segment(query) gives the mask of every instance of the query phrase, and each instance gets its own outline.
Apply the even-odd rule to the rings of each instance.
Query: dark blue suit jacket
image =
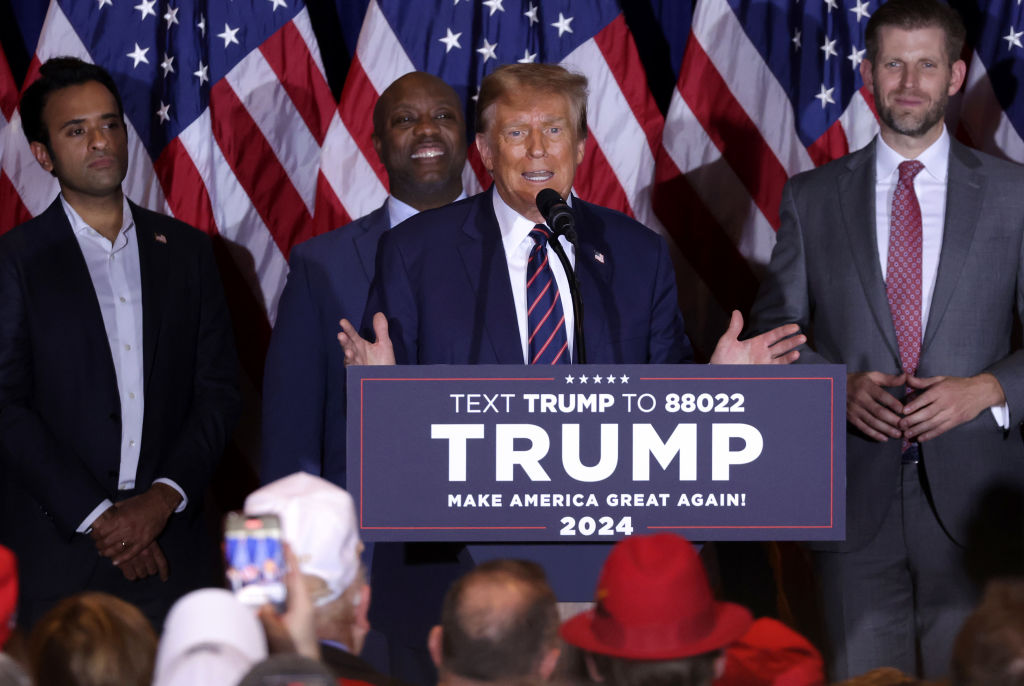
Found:
[[[289,275],[282,294],[266,360],[263,387],[261,482],[266,483],[297,471],[320,475],[336,484],[345,486],[345,441],[346,437],[344,356],[336,337],[343,316],[359,326],[373,274],[378,239],[391,226],[386,203],[379,209],[345,226],[301,243],[291,250]]]
[[[491,190],[450,205],[416,215],[383,236],[378,247],[376,276],[370,291],[363,322],[364,335],[373,335],[369,320],[377,310],[386,313],[398,364],[524,364],[507,263],[491,198]],[[675,277],[664,239],[637,222],[620,213],[573,198],[579,242],[576,265],[584,308],[584,327],[588,363],[674,363],[691,361],[692,352],[678,307]]]
[[[99,566],[112,564],[97,554],[91,539],[74,531],[104,497],[116,501],[126,494],[117,491],[121,433],[120,405],[114,368],[100,309],[83,256],[58,198],[43,214],[0,237],[0,540],[18,553],[23,599],[62,596],[83,588]],[[171,564],[169,586],[153,582],[161,594],[172,595],[208,581],[195,575],[204,537],[203,497],[240,410],[235,343],[219,277],[208,238],[190,226],[133,205],[142,279],[145,408],[136,492],[145,491],[157,477],[172,478],[190,498],[185,512],[173,514],[158,541]],[[128,597],[145,582],[124,582],[122,587],[105,589]],[[118,583],[119,574],[111,566],[112,578]]]

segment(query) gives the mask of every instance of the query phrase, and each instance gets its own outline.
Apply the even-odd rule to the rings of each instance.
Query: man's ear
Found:
[[[726,654],[723,650],[715,659],[713,664],[714,674],[714,679],[717,680],[721,678],[725,672],[727,660]]]
[[[363,584],[359,597],[359,602],[353,606],[353,610],[354,618],[356,626],[368,631],[370,628],[370,623],[368,617],[368,613],[371,597],[371,588],[369,584]]]
[[[592,655],[588,652],[584,652],[584,660],[588,674],[593,682],[602,683],[605,681],[604,677],[598,670]]]
[[[52,174],[54,170],[54,166],[47,146],[42,143],[37,141],[30,142],[30,148],[39,165],[46,171]]]
[[[491,172],[493,169],[493,152],[486,135],[479,132],[476,136],[475,141],[480,157],[485,169]]]
[[[549,649],[540,662],[538,669],[539,675],[542,681],[549,681],[558,663],[561,652],[561,647],[557,647]]]
[[[443,628],[439,625],[435,625],[430,631],[428,635],[428,651],[435,666],[439,671],[441,668],[442,658]]]

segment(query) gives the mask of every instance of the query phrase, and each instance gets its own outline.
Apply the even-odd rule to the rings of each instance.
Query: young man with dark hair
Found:
[[[61,195],[40,215],[0,237],[0,533],[0,540],[17,552],[21,579],[20,612],[27,626],[61,598],[83,589],[104,590],[133,602],[157,625],[177,596],[210,581],[202,500],[239,411],[236,354],[228,314],[208,238],[191,227],[133,204],[121,192],[128,165],[127,131],[114,79],[102,69],[73,58],[55,58],[46,62],[23,98],[25,130],[38,164],[58,179]]]

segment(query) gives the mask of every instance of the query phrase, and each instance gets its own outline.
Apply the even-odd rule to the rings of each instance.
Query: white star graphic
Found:
[[[837,41],[836,39],[830,40],[826,36],[824,44],[820,48],[825,54],[824,58],[826,63],[831,56],[837,56],[838,54],[835,48]]]
[[[622,375],[620,378],[621,383],[628,383],[629,379],[629,377],[625,375]]]
[[[288,8],[286,3],[285,0],[268,0],[273,3],[272,8],[275,13],[278,7]]]
[[[97,9],[101,9],[105,6],[109,5],[111,6],[113,5],[112,0],[98,0],[98,5]]]
[[[171,29],[170,28],[172,24],[178,24],[179,22],[177,15],[179,8],[173,8],[168,6],[166,13],[163,15],[163,19],[167,22],[167,29]]]
[[[175,71],[173,66],[173,62],[175,58],[173,56],[169,56],[165,53],[162,61],[160,65],[164,72],[165,79],[169,73],[174,73]]]
[[[823,0],[827,6],[829,14],[833,9],[838,9],[837,0]]]
[[[851,53],[847,57],[851,62],[854,70],[858,69],[865,56],[866,50],[862,49],[858,50],[856,46],[851,46]]]
[[[170,119],[169,114],[170,104],[164,104],[162,100],[160,103],[160,107],[156,113],[159,119],[162,123],[166,123]]]
[[[832,94],[835,88],[825,88],[824,84],[821,84],[820,92],[813,97],[820,100],[822,108],[824,110],[827,104],[835,104],[835,102]]]
[[[573,32],[570,25],[573,20],[573,17],[564,17],[563,13],[559,11],[559,18],[557,22],[551,24],[551,26],[558,29],[558,36],[561,37],[565,32],[571,33]]]
[[[504,0],[484,0],[482,4],[490,8],[490,12],[488,16],[492,16],[497,11],[504,12],[503,3]]]
[[[134,45],[134,50],[126,55],[126,56],[134,60],[133,68],[137,68],[140,63],[149,63],[146,54],[150,48],[141,48],[137,42]]]
[[[580,375],[579,380],[581,384],[585,384],[588,383],[589,378],[585,375]]]
[[[224,48],[227,48],[231,43],[240,44],[236,36],[236,35],[240,28],[232,28],[225,22],[225,29],[221,34],[217,34],[217,37],[224,39]]]
[[[538,7],[531,2],[528,9],[524,14],[525,17],[527,17],[531,26],[535,23],[539,22],[539,19],[537,15]]]
[[[595,384],[599,384],[603,381],[602,377],[598,375],[593,375],[593,380]]]
[[[800,29],[795,29],[793,39],[792,37],[791,41],[794,45],[794,50],[799,51],[801,47],[801,33]]]
[[[205,37],[206,26],[206,22],[205,17],[201,15],[199,21],[196,26],[200,29],[202,37]]]
[[[475,93],[471,98],[474,102],[478,100],[479,95],[480,91],[480,87],[478,86],[477,85]]]
[[[527,48],[524,52],[524,56],[516,61],[519,63],[535,63],[538,53],[529,53]]]
[[[858,25],[862,18],[866,19],[870,17],[870,13],[868,10],[869,0],[860,1],[862,0],[855,0],[855,6],[849,10],[856,15]]]
[[[208,65],[204,65],[201,60],[199,63],[199,68],[192,74],[200,80],[200,86],[209,81],[209,69]]]
[[[484,38],[482,47],[475,51],[483,55],[485,64],[490,59],[496,59],[495,51],[497,47],[497,43],[492,44],[485,38]]]
[[[462,35],[462,32],[457,33],[453,33],[450,27],[446,28],[447,35],[437,40],[445,44],[446,48],[446,55],[453,48],[461,48],[458,38]]]
[[[607,382],[610,383],[615,383],[615,378],[613,375],[609,375],[607,378]]]
[[[572,384],[575,378],[571,375],[567,375],[565,378],[565,382],[568,384]]]
[[[1011,25],[1008,35],[1003,37],[1003,40],[1006,40],[1008,44],[1008,49],[1011,53],[1014,47],[1022,48],[1023,46],[1020,39],[1023,34],[1024,36],[1024,31],[1020,32],[1014,31],[1014,27]]]
[[[140,21],[144,21],[147,16],[151,15],[157,17],[154,7],[156,0],[140,0],[140,4],[133,7],[141,13]]]

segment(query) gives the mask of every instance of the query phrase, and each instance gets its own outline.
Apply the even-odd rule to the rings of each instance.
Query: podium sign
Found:
[[[653,365],[544,366],[443,366],[352,367],[348,369],[348,487],[356,501],[362,537],[370,541],[611,541],[633,533],[674,531],[694,540],[842,540],[845,534],[845,367],[836,365],[760,366]]]

